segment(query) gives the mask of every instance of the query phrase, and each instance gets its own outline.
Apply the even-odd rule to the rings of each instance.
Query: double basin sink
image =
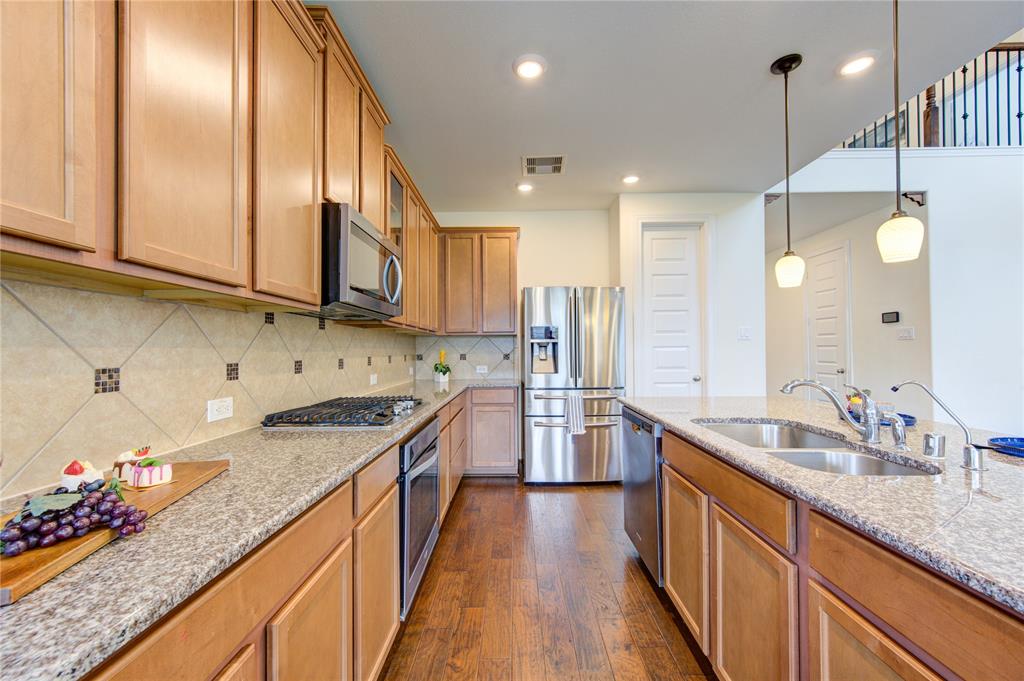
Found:
[[[845,440],[817,433],[794,426],[771,423],[745,422],[729,422],[725,423],[700,423],[701,426],[748,446],[766,450],[769,455],[797,466],[813,470],[836,474],[862,476],[926,476],[937,473],[897,463],[866,454],[850,451]]]

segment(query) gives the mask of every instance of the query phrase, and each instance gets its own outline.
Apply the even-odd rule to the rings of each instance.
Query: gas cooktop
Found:
[[[262,426],[266,429],[316,429],[375,428],[392,426],[405,417],[416,407],[422,404],[422,400],[409,396],[368,396],[366,397],[341,397],[304,407],[269,414],[262,420]]]

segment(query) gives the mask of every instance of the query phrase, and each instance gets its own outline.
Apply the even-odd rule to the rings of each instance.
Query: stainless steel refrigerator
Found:
[[[618,287],[529,287],[523,289],[523,308],[522,339],[524,395],[524,481],[528,483],[565,483],[617,481],[622,479],[621,450],[621,404],[615,399],[624,393],[625,371],[624,290]],[[582,399],[582,433],[571,434],[568,407],[573,395]]]

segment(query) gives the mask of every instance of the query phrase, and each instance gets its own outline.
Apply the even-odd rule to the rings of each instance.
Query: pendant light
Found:
[[[803,282],[805,270],[805,261],[793,251],[791,245],[790,204],[790,160],[789,137],[789,108],[788,79],[789,73],[797,68],[802,62],[802,56],[798,54],[790,54],[776,60],[770,67],[772,74],[784,76],[785,143],[786,199],[786,250],[783,256],[775,263],[775,273],[779,288],[788,288],[799,287]]]
[[[895,263],[911,261],[919,257],[924,235],[924,226],[921,221],[902,210],[902,199],[900,161],[899,64],[898,0],[893,0],[893,98],[894,102],[895,136],[894,146],[895,152],[896,180],[895,188],[896,200],[896,210],[887,221],[880,226],[876,235],[877,244],[883,263]]]

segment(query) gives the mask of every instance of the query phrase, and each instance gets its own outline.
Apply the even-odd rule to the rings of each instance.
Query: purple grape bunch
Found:
[[[28,550],[48,547],[70,538],[83,536],[92,530],[106,527],[117,530],[119,537],[127,537],[145,531],[148,513],[123,500],[116,477],[103,490],[104,480],[98,480],[88,484],[82,483],[75,492],[71,492],[65,487],[58,487],[48,496],[78,494],[80,498],[61,509],[45,510],[37,514],[32,511],[32,500],[27,501],[21,512],[6,522],[0,533],[3,557],[14,557]]]

